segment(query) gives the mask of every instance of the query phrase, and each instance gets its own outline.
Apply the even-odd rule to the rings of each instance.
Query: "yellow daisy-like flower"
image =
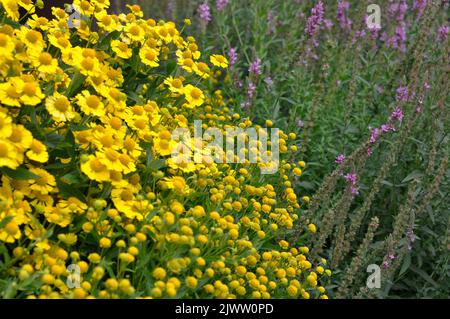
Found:
[[[140,43],[144,40],[145,34],[144,30],[138,25],[134,23],[129,23],[131,24],[127,24],[124,29],[125,33],[126,36],[131,40],[135,42],[139,42]]]
[[[116,53],[117,56],[124,59],[128,59],[131,58],[132,54],[132,49],[125,43],[119,40],[114,40],[112,41],[111,42],[111,48],[114,53]]]
[[[169,77],[165,79],[163,83],[167,85],[169,89],[172,93],[181,94],[183,93],[183,79],[179,77],[178,78],[174,78],[171,76],[169,76]]]
[[[40,168],[32,167],[28,169],[30,170],[29,171],[38,176],[39,176],[39,178],[33,179],[31,184],[30,185],[30,189],[43,195],[46,195],[55,191],[56,189],[56,181],[54,176],[45,170]]]
[[[185,179],[181,176],[173,176],[164,179],[163,182],[166,187],[175,191],[179,193],[185,194],[189,193],[189,187],[186,182]]]
[[[118,22],[118,17],[114,15],[109,15],[105,12],[104,11],[100,13],[95,15],[98,22],[98,26],[102,29],[107,32],[111,32],[115,31],[119,29],[120,31],[121,26]]]
[[[12,77],[14,78],[10,78],[10,81],[5,83],[1,83],[0,86],[0,99],[1,103],[5,105],[12,106],[20,107],[21,105],[20,98],[21,100],[21,89],[23,86],[23,82],[20,78],[16,77]]]
[[[70,102],[67,97],[55,91],[54,95],[47,98],[45,103],[47,111],[49,112],[55,122],[64,122],[72,120],[78,114],[74,111]]]
[[[20,164],[19,159],[19,154],[14,146],[10,141],[6,140],[0,140],[0,167],[8,167],[12,169],[13,169],[17,168]]]
[[[39,104],[45,96],[42,92],[40,87],[38,83],[33,80],[32,80],[28,82],[24,82],[21,90],[22,92],[22,96],[21,94],[20,101],[25,105],[29,105],[33,106]]]
[[[111,197],[114,205],[118,211],[122,213],[128,218],[133,219],[135,218],[139,220],[143,220],[143,215],[134,208],[134,204],[136,200],[135,196],[132,190],[128,187],[122,188],[113,189],[111,193]]]
[[[15,0],[0,0],[0,2],[2,6],[5,10],[8,17],[14,21],[18,21],[20,17],[18,2]]]
[[[69,37],[70,39],[70,34],[63,34],[59,32],[54,32],[56,33],[50,34],[48,36],[49,41],[54,47],[59,48],[62,52],[66,52],[72,48],[72,44],[70,42]]]
[[[16,125],[14,124],[10,135],[8,139],[12,142],[17,149],[22,152],[30,147],[31,143],[32,145],[33,138],[32,134],[25,127],[21,125]]]
[[[102,163],[98,158],[93,155],[89,155],[87,160],[81,164],[81,171],[85,174],[92,180],[94,180],[100,182],[108,181],[109,179],[109,172],[107,166]]]
[[[49,156],[47,151],[47,147],[41,142],[39,140],[33,139],[32,144],[31,142],[30,148],[26,153],[27,157],[32,160],[42,163],[44,163],[48,161]]]
[[[8,138],[12,133],[13,126],[12,123],[12,119],[7,113],[2,111],[3,109],[0,108],[0,138]]]
[[[37,56],[43,51],[45,47],[45,43],[42,35],[39,31],[33,30],[31,30],[25,27],[20,27],[22,28],[18,31],[18,35],[20,39],[25,45],[26,50],[32,54],[32,55]]]
[[[14,42],[12,40],[8,35],[1,33],[0,34],[0,57],[10,61],[13,57],[13,52],[15,48]]]
[[[198,88],[190,84],[184,87],[184,91],[185,97],[188,103],[187,106],[190,108],[192,108],[200,106],[204,103],[205,97],[203,91]]]
[[[210,62],[214,65],[223,68],[227,68],[228,66],[228,62],[227,58],[222,55],[211,55],[210,58]]]
[[[8,243],[14,243],[15,241],[16,240],[21,238],[21,234],[22,234],[18,224],[13,220],[10,220],[4,227],[0,229],[0,241],[2,241]]]
[[[144,47],[140,49],[139,54],[140,57],[142,62],[146,65],[150,66],[151,67],[155,67],[159,66],[158,51],[152,48],[146,47]]]
[[[105,115],[105,108],[103,103],[100,98],[96,95],[92,95],[86,90],[85,90],[81,92],[83,93],[78,94],[77,97],[77,102],[81,109],[85,114],[94,116],[101,117]]]
[[[58,64],[57,60],[52,57],[48,52],[42,52],[34,59],[33,60],[33,64],[40,72],[48,74],[52,74],[56,73],[58,68]]]

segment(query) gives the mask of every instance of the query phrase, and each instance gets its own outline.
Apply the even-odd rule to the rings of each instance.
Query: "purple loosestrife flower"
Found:
[[[211,16],[210,9],[209,5],[205,2],[198,7],[197,11],[201,20],[206,24],[208,24],[211,20]]]
[[[270,77],[266,77],[264,80],[264,81],[269,89],[272,88],[274,83],[272,78],[269,76]]]
[[[217,0],[216,3],[216,7],[219,12],[224,10],[227,5],[229,4],[229,0]]]
[[[340,27],[344,30],[351,30],[352,25],[352,21],[348,18],[346,14],[350,6],[349,2],[345,0],[340,0],[338,3],[337,13],[337,17],[336,18],[339,23]]]
[[[403,110],[399,107],[397,107],[391,114],[390,119],[397,120],[395,121],[402,122],[404,115]]]
[[[335,159],[335,163],[340,164],[344,162],[346,158],[344,154],[339,154]]]
[[[407,102],[409,98],[409,94],[408,87],[406,86],[401,86],[397,88],[396,93],[396,98],[398,102]]]
[[[229,61],[229,65],[232,66],[237,62],[238,56],[235,48],[230,48],[228,52]]]
[[[376,128],[371,131],[370,140],[371,143],[375,143],[379,138],[382,132],[381,129],[377,128]]]
[[[314,37],[319,29],[322,23],[323,23],[325,10],[324,11],[324,6],[322,1],[319,1],[311,10],[311,14],[307,21],[305,28],[305,34],[306,32],[309,36]]]
[[[247,96],[250,100],[251,99],[254,97],[254,94],[256,90],[256,86],[253,82],[249,82],[248,85],[247,92]]]
[[[414,0],[413,3],[413,10],[417,12],[417,19],[420,19],[422,15],[424,10],[426,7],[428,0]]]
[[[260,75],[262,74],[261,65],[261,60],[260,58],[257,58],[249,65],[249,69],[248,70],[250,74],[256,75]]]
[[[358,177],[356,173],[349,173],[345,175],[344,174],[344,178],[349,185],[349,189],[350,193],[354,195],[358,195],[359,193],[359,191],[357,185]]]
[[[438,30],[438,41],[442,42],[446,41],[447,38],[449,33],[450,33],[450,29],[449,26],[446,25],[442,25]]]

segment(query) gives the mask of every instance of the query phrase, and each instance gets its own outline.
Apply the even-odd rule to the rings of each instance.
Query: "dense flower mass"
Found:
[[[129,12],[117,15],[107,14],[108,0],[74,0],[73,7],[81,13],[81,19],[69,22],[69,15],[64,9],[52,8],[53,19],[36,16],[29,1],[1,0],[3,20],[0,30],[0,250],[2,255],[1,290],[7,292],[7,297],[52,298],[68,297],[79,298],[172,297],[267,298],[273,297],[328,298],[321,282],[332,274],[323,258],[313,264],[309,249],[301,242],[289,242],[289,234],[309,200],[307,196],[298,198],[289,179],[289,175],[301,176],[305,163],[288,163],[287,152],[295,150],[296,134],[280,132],[280,169],[275,175],[261,175],[262,163],[215,163],[208,154],[203,154],[203,161],[186,163],[174,160],[170,155],[175,143],[170,133],[177,128],[193,129],[194,119],[202,120],[205,127],[246,129],[254,123],[233,112],[215,83],[222,81],[229,63],[223,55],[202,56],[193,36],[184,37],[173,23],[144,18],[138,5],[128,6]],[[25,26],[17,24],[20,6],[29,12]],[[316,225],[310,224],[302,229],[304,237],[316,232]],[[78,271],[79,283],[72,281],[72,270]],[[208,21],[205,8],[203,19]]]

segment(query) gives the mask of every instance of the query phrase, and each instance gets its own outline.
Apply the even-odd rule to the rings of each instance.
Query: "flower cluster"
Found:
[[[201,119],[205,127],[246,129],[254,124],[234,111],[215,85],[222,80],[229,63],[223,55],[212,55],[203,61],[196,41],[192,36],[183,37],[174,23],[144,19],[139,5],[128,6],[129,12],[116,15],[107,14],[109,0],[74,0],[73,6],[83,17],[69,25],[69,16],[63,9],[53,8],[53,19],[35,16],[31,2],[2,0],[2,12],[6,22],[0,28],[0,248],[2,255],[0,288],[12,297],[47,298],[127,298],[131,297],[172,298],[176,297],[263,298],[278,297],[327,298],[325,288],[319,283],[331,274],[324,259],[315,264],[309,258],[309,249],[304,244],[283,239],[294,228],[302,207],[310,201],[307,196],[297,197],[289,176],[301,177],[305,162],[290,163],[285,159],[288,153],[296,150],[296,134],[279,132],[280,168],[275,175],[260,175],[263,163],[216,163],[205,153],[201,162],[179,162],[170,157],[175,142],[170,133],[177,128],[193,129],[194,120]],[[30,13],[26,21],[27,27],[18,25],[20,6]],[[69,285],[70,269],[79,270],[79,285]],[[311,224],[302,230],[307,237],[316,232],[316,226]],[[14,288],[4,286],[14,282]]]

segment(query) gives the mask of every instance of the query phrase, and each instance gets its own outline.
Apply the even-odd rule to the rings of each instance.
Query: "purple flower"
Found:
[[[352,26],[352,21],[347,17],[346,13],[348,10],[350,6],[349,2],[345,0],[339,0],[338,5],[337,11],[337,15],[336,19],[338,20],[340,27],[344,30],[350,30]]]
[[[210,9],[209,5],[205,2],[198,7],[197,11],[201,20],[206,24],[211,21],[211,16]]]
[[[444,42],[447,38],[448,34],[449,34],[450,30],[449,26],[445,25],[442,25],[438,30],[438,39],[440,42]]]
[[[393,254],[389,254],[391,255],[388,255],[389,260],[391,260],[391,261],[395,259],[397,257]]]
[[[370,156],[373,154],[373,150],[370,146],[367,150],[367,155]]]
[[[371,131],[370,140],[371,143],[375,143],[379,138],[381,134],[382,131],[378,128],[376,128]]]
[[[396,97],[397,101],[402,102],[407,102],[409,98],[409,94],[408,87],[406,86],[403,87],[401,86],[397,88],[396,93]]]
[[[307,21],[305,28],[305,33],[306,33],[312,37],[314,37],[320,26],[323,23],[325,10],[324,11],[324,6],[322,1],[319,1],[311,10],[311,14]]]
[[[272,78],[269,76],[270,77],[266,77],[264,80],[264,81],[268,87],[269,88],[271,88],[272,87],[274,83]]]
[[[237,62],[238,56],[235,48],[230,48],[228,52],[229,61],[229,65],[232,66]]]
[[[414,0],[413,3],[413,10],[417,11],[417,19],[420,19],[427,4],[427,1],[429,0]]]
[[[357,174],[355,173],[349,173],[345,175],[344,174],[344,178],[348,183],[352,184],[356,184],[357,180]]]
[[[424,82],[424,83],[423,87],[425,91],[428,91],[431,87],[431,86],[428,82]]]
[[[332,21],[328,19],[324,19],[324,24],[325,28],[329,30],[333,27],[333,23]]]
[[[358,177],[356,173],[347,173],[349,174],[344,175],[344,179],[345,179],[349,186],[349,190],[352,195],[358,195],[359,193],[359,191],[357,185]]]
[[[381,130],[383,133],[393,131],[395,131],[395,127],[391,124],[382,124],[381,126]]]
[[[335,163],[340,164],[344,162],[346,158],[344,154],[339,154],[335,159]]]
[[[248,70],[250,74],[258,75],[262,74],[261,65],[261,60],[260,58],[256,58],[249,66],[249,68]]]
[[[398,107],[391,113],[390,118],[395,120],[399,122],[401,122],[404,116],[403,110],[399,107]]]
[[[254,94],[256,90],[256,86],[253,82],[249,82],[248,84],[247,93],[248,98],[251,99],[254,97]]]
[[[217,0],[216,3],[216,7],[218,11],[223,11],[228,4],[229,2],[229,0]]]

